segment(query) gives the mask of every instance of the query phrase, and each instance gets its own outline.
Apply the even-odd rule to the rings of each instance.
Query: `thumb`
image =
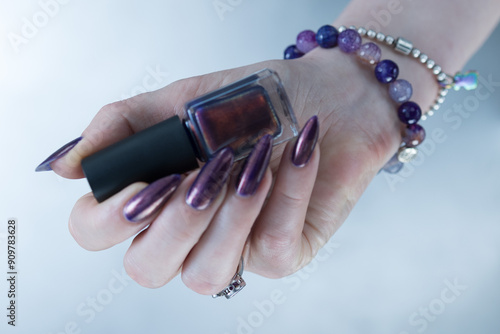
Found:
[[[37,169],[38,171],[47,170],[52,170],[64,178],[75,179],[84,177],[81,165],[82,159],[133,134],[182,112],[182,107],[185,101],[191,97],[189,88],[179,94],[177,85],[173,84],[156,91],[142,94],[131,98],[106,105],[99,111],[85,130],[81,133],[81,140],[75,140],[67,144],[47,158]]]
[[[39,166],[44,166],[39,170],[52,170],[63,177],[73,179],[84,177],[81,165],[81,160],[90,155],[137,132],[160,122],[177,114],[182,116],[184,112],[184,104],[190,100],[245,76],[258,70],[263,65],[255,64],[250,66],[217,72],[201,76],[180,80],[154,92],[144,93],[131,98],[104,106],[97,114],[81,135],[82,139],[71,148],[64,149],[64,155],[58,155],[54,160],[54,153]]]

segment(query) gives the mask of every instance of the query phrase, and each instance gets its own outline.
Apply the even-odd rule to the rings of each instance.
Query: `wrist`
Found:
[[[305,91],[306,95],[299,98],[300,101],[308,101],[306,109],[320,117],[324,134],[332,135],[335,141],[350,141],[354,137],[356,141],[362,142],[372,151],[376,153],[378,163],[385,163],[394,153],[398,148],[401,142],[401,134],[402,127],[394,112],[395,104],[390,98],[386,86],[380,84],[375,77],[372,67],[361,64],[354,56],[346,55],[337,48],[331,49],[325,49],[317,47],[299,59],[293,60],[300,64],[307,66],[310,77],[314,80],[314,91]],[[354,121],[358,116],[362,115],[362,121]],[[336,129],[331,132],[327,129]],[[309,107],[314,104],[314,108]]]
[[[401,169],[402,163],[412,161],[419,151],[415,148],[425,140],[425,129],[417,123],[423,118],[422,110],[418,104],[410,100],[413,96],[412,86],[407,80],[399,78],[399,66],[393,60],[382,58],[382,52],[379,46],[373,42],[363,43],[363,35],[372,40],[376,40],[384,45],[392,45],[400,54],[409,55],[411,50],[416,55],[421,52],[413,48],[411,43],[403,39],[397,39],[396,44],[393,37],[362,28],[340,26],[338,30],[332,26],[324,25],[316,32],[309,30],[301,31],[297,37],[297,44],[286,48],[284,58],[289,59],[302,58],[315,61],[324,60],[324,52],[318,51],[318,47],[325,50],[332,49],[331,53],[335,56],[334,49],[340,50],[344,54],[355,55],[358,60],[372,68],[376,80],[386,88],[392,102],[396,104],[399,121],[404,124],[401,145],[396,154],[391,159],[391,163],[386,170],[391,173],[396,173]],[[441,81],[447,78],[446,74],[440,72],[440,67],[434,68],[434,61],[428,60],[427,55],[421,55],[420,60],[439,77]],[[374,100],[367,98],[372,90],[359,90],[362,85],[358,84],[353,88],[362,94],[360,99],[356,98],[356,101],[364,100],[373,106]],[[351,70],[341,77],[347,82],[357,74]],[[336,65],[340,72],[345,71],[345,66],[339,66],[337,60],[330,66],[325,67],[330,68]],[[364,81],[374,81],[372,77]],[[440,106],[436,103],[436,111]],[[316,53],[310,53],[316,48]],[[349,101],[346,105],[352,105]],[[350,95],[350,90],[346,93]]]
[[[497,22],[500,12],[500,2],[494,5],[485,0],[480,0],[476,3],[463,0],[445,1],[436,2],[431,0],[422,0],[418,2],[404,2],[388,0],[352,0],[334,24],[336,27],[352,25],[374,30],[395,38],[401,37],[412,42],[413,46],[425,54],[437,64],[443,72],[453,75],[459,71],[487,37]],[[384,58],[391,59],[398,63],[402,76],[414,85],[414,99],[425,108],[436,102],[436,94],[439,87],[436,83],[436,77],[420,61],[383,47]]]

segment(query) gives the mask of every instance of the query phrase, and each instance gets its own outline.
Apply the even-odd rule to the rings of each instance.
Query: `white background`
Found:
[[[246,272],[247,288],[232,300],[214,300],[188,290],[178,278],[163,288],[150,291],[129,280],[122,283],[114,278],[123,271],[122,257],[130,241],[108,250],[94,253],[81,249],[68,233],[67,220],[74,201],[89,190],[85,180],[66,181],[51,173],[34,173],[34,167],[60,146],[77,137],[103,105],[140,92],[143,80],[155,69],[168,73],[148,89],[156,89],[178,79],[274,58],[281,58],[284,47],[292,43],[298,32],[333,22],[347,1],[276,0],[230,1],[232,10],[219,16],[211,0],[175,1],[69,1],[16,51],[7,38],[11,32],[20,35],[24,18],[32,21],[43,10],[37,1],[0,1],[0,244],[0,305],[1,333],[348,333],[498,333],[500,329],[500,207],[500,138],[499,87],[481,87],[480,92],[490,96],[479,99],[471,92],[452,94],[441,111],[425,125],[429,133],[441,128],[446,140],[427,147],[421,159],[404,171],[400,179],[388,178],[381,174],[372,183],[344,225],[313,264],[290,278],[271,281]],[[5,237],[6,223],[10,216],[19,220],[18,269],[18,327],[6,326],[7,297]],[[499,82],[498,51],[500,33],[498,29],[467,67],[479,70],[483,77]],[[92,319],[86,302],[96,297],[100,308]],[[453,112],[454,104],[463,105],[469,116],[463,117]],[[462,286],[462,291],[443,291],[454,282]],[[420,314],[430,307],[427,319]]]

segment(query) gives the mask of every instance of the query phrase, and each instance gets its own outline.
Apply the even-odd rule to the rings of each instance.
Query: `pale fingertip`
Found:
[[[124,189],[120,192],[102,203],[98,203],[91,192],[81,197],[76,203],[70,215],[69,224],[69,229],[71,234],[79,245],[85,249],[91,251],[97,251],[109,248],[123,241],[137,233],[146,225],[145,222],[139,223],[132,223],[125,219],[122,213],[124,205],[128,200],[147,186],[147,183],[134,183]]]

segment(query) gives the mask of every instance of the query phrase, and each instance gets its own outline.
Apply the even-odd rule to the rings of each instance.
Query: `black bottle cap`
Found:
[[[194,149],[185,127],[177,115],[141,131],[82,160],[82,168],[97,201],[102,202],[132,183],[141,181],[150,183],[162,177],[172,174],[181,174],[197,168],[198,165]]]

